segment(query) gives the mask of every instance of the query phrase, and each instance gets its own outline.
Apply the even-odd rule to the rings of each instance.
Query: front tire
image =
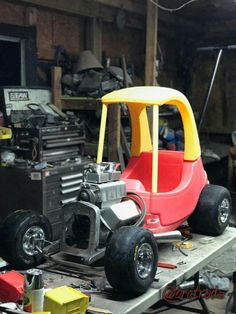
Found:
[[[208,184],[204,188],[201,193],[198,203],[193,214],[189,217],[188,222],[189,225],[194,232],[206,235],[215,236],[222,234],[228,225],[231,213],[231,199],[230,192],[225,188],[221,186]]]
[[[130,294],[135,295],[143,293],[149,288],[154,279],[156,273],[158,256],[157,249],[157,244],[153,235],[150,231],[143,228],[132,226],[126,226],[118,229],[112,235],[105,252],[105,271],[108,281],[111,285],[111,286],[120,291]]]
[[[2,257],[14,267],[20,269],[30,268],[40,263],[43,257],[41,253],[37,250],[36,245],[41,249],[43,248],[45,240],[51,241],[52,235],[52,230],[51,225],[47,218],[44,216],[35,212],[26,210],[18,210],[9,215],[3,224],[2,232],[1,233],[3,248],[3,252]]]

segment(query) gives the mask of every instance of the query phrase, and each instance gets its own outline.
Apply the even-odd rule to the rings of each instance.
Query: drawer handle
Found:
[[[61,180],[64,181],[77,178],[82,177],[83,177],[83,173],[76,173],[78,174],[74,174],[61,177]]]
[[[73,202],[77,200],[77,197],[72,197],[74,198],[65,199],[61,201],[62,206],[63,205],[67,204],[71,202]]]
[[[67,182],[62,183],[61,186],[62,188],[71,186],[82,183],[84,181],[80,179],[80,180],[73,181]]]
[[[69,189],[65,189],[61,191],[62,194],[66,194],[80,190],[80,186],[76,187],[70,188]]]

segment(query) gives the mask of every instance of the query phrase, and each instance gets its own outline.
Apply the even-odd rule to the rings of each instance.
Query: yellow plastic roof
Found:
[[[152,149],[151,138],[148,123],[148,119],[146,109],[147,106],[160,106],[166,104],[175,105],[179,111],[182,119],[184,131],[184,140],[185,144],[184,157],[185,160],[195,160],[200,157],[201,153],[197,129],[192,109],[186,97],[181,92],[171,88],[151,86],[142,86],[138,87],[131,87],[114,91],[102,97],[103,109],[104,115],[101,123],[102,133],[100,129],[100,134],[105,133],[106,113],[108,105],[113,104],[126,103],[129,109],[132,129],[132,141],[131,152],[132,156],[139,156],[144,151],[148,151]],[[104,136],[99,139],[98,160],[102,160],[103,143],[101,144],[104,140]],[[158,130],[154,130],[153,132],[158,132]]]
[[[102,97],[102,103],[106,104],[123,103],[134,103],[138,106],[139,104],[152,105],[157,105],[170,104],[174,100],[185,102],[188,100],[182,93],[177,90],[169,88],[164,87],[148,86],[142,86],[140,87],[131,87],[118,90],[109,93]]]

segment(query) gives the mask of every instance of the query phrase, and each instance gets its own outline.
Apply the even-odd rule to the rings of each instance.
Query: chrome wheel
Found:
[[[224,198],[218,208],[219,216],[218,218],[220,223],[224,224],[228,219],[230,214],[230,203],[228,199],[226,198]]]
[[[46,239],[44,230],[41,227],[37,226],[33,226],[26,230],[26,231],[23,237],[22,242],[22,246],[23,250],[26,254],[31,256],[35,255],[39,253],[39,251],[37,248],[37,247],[41,250],[42,250],[44,243],[44,242]]]
[[[150,244],[148,243],[143,243],[139,248],[137,254],[136,264],[136,268],[138,275],[141,279],[146,279],[149,275],[151,272],[153,267],[154,253],[152,248]]]

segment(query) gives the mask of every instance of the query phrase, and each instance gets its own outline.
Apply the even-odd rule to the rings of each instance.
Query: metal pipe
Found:
[[[199,51],[207,51],[222,50],[232,50],[236,49],[236,45],[228,45],[226,46],[219,46],[213,47],[215,46],[204,47],[200,47],[195,50]]]
[[[189,281],[186,281],[182,283],[178,286],[181,289],[193,289],[195,286],[195,281],[193,280]],[[203,287],[211,288],[208,282],[202,278],[199,278],[198,285],[198,286]]]
[[[200,115],[200,117],[198,125],[198,131],[200,134],[200,130],[202,126],[203,121],[208,104],[212,89],[215,79],[218,68],[222,55],[222,49],[220,49],[218,54],[217,57],[214,69],[212,75],[212,76],[208,89],[206,97],[204,103],[202,111]]]
[[[176,231],[173,231],[161,233],[154,234],[154,236],[158,243],[168,243],[177,241],[181,240],[182,236],[180,232],[181,231],[174,230]]]

